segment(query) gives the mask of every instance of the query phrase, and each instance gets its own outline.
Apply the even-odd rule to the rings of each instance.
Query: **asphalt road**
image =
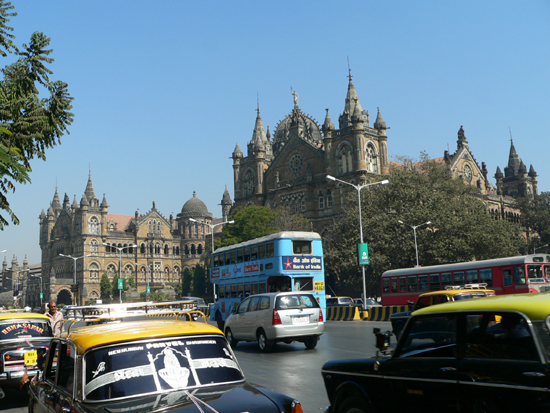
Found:
[[[319,412],[329,404],[320,372],[323,364],[329,360],[341,358],[356,358],[369,357],[375,354],[375,340],[372,331],[373,327],[377,327],[384,331],[392,328],[389,322],[349,321],[351,322],[330,321],[325,323],[325,331],[316,348],[308,351],[302,343],[284,344],[277,344],[270,353],[261,353],[256,343],[239,343],[234,350],[238,360],[249,382],[253,384],[271,389],[295,398],[301,402],[305,413]],[[24,393],[12,390],[8,390],[5,398],[0,399],[0,412],[5,413],[26,413],[28,398]]]

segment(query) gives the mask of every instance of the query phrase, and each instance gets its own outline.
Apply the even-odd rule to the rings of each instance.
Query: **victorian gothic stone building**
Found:
[[[237,206],[259,205],[268,206],[284,205],[309,219],[314,230],[322,234],[341,213],[346,194],[354,189],[347,184],[327,182],[326,176],[330,175],[353,184],[364,184],[379,180],[385,175],[389,175],[393,166],[398,163],[388,161],[388,146],[387,125],[378,109],[375,122],[371,125],[368,112],[363,109],[350,74],[343,112],[338,116],[338,128],[333,124],[327,108],[323,126],[300,110],[298,96],[294,91],[294,109],[276,127],[273,135],[265,131],[258,106],[255,127],[245,156],[238,143],[232,155],[234,175],[234,199]],[[527,196],[537,192],[536,174],[532,166],[528,173],[525,166],[518,156],[512,142],[508,164],[504,177],[498,167],[496,174],[496,189],[489,181],[485,163],[479,165],[470,150],[463,128],[459,128],[457,142],[457,151],[452,155],[447,151],[436,161],[445,163],[454,177],[478,188],[480,197],[484,199],[495,219],[518,220],[519,215],[512,200],[518,196]]]
[[[144,291],[149,284],[152,291],[159,290],[169,283],[181,281],[183,271],[198,264],[206,246],[210,245],[212,233],[208,225],[190,221],[190,218],[209,224],[215,224],[223,220],[214,218],[205,205],[195,194],[183,206],[181,211],[175,218],[171,215],[167,218],[158,211],[153,201],[151,210],[144,214],[122,215],[109,213],[109,206],[104,195],[101,202],[96,197],[90,175],[84,194],[78,204],[75,196],[72,205],[66,193],[61,204],[57,188],[47,213],[43,210],[40,216],[40,245],[42,253],[42,273],[47,300],[54,299],[64,303],[72,302],[71,286],[74,282],[76,263],[76,278],[82,303],[100,298],[100,281],[102,274],[106,273],[111,281],[121,272],[123,278],[128,279],[133,276],[137,283],[138,292]],[[222,216],[227,217],[232,202],[226,187],[222,200]],[[69,258],[62,255],[69,255],[77,259]]]
[[[333,223],[340,211],[350,187],[341,183],[329,184],[326,180],[327,174],[352,183],[364,183],[376,180],[379,176],[388,174],[390,170],[387,147],[386,125],[379,110],[375,122],[371,125],[368,112],[363,109],[350,75],[343,113],[338,118],[338,130],[334,125],[327,109],[322,127],[311,117],[300,110],[298,94],[294,92],[294,107],[291,113],[277,125],[272,138],[268,127],[266,134],[258,107],[256,122],[251,140],[248,144],[246,157],[237,143],[232,156],[234,173],[234,196],[236,205],[245,206],[253,204],[268,206],[287,205],[293,212],[302,214],[311,221],[314,230],[321,233]]]

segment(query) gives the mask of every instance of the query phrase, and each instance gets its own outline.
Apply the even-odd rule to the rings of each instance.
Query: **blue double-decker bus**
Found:
[[[261,293],[283,291],[312,291],[321,306],[325,320],[326,318],[325,282],[322,242],[319,234],[312,232],[280,232],[278,233],[217,249],[212,256],[210,279],[215,286],[217,294],[217,300],[210,308],[210,317],[221,327],[235,305],[239,303],[247,296]]]

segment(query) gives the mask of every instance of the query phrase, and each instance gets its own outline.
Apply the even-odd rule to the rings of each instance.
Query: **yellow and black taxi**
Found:
[[[302,413],[302,408],[296,400],[275,392],[248,384],[234,354],[220,330],[206,323],[158,318],[147,320],[117,322],[113,320],[94,324],[87,318],[81,327],[76,323],[70,325],[62,335],[52,340],[50,349],[44,360],[43,372],[32,380],[29,387],[29,412],[109,412],[113,413],[157,411],[200,412],[275,412]]]
[[[49,346],[52,335],[49,319],[45,314],[33,313],[22,311],[0,311],[0,396],[3,395],[2,387],[18,387],[26,368],[29,376],[37,375],[39,359],[44,356]]]
[[[414,303],[409,300],[409,311],[395,313],[390,316],[390,320],[393,332],[397,339],[400,337],[402,331],[412,312],[432,305],[468,299],[492,296],[496,295],[494,290],[487,288],[487,284],[483,283],[469,284],[459,286],[449,286],[444,290],[433,291],[425,293],[419,295]]]
[[[436,412],[489,412],[546,411],[550,410],[550,293],[507,295],[446,303],[421,309],[415,312],[407,324],[392,354],[368,359],[328,361],[321,369],[330,403],[329,411],[341,413],[382,412]]]

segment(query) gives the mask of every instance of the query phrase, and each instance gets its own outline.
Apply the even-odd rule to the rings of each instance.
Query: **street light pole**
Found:
[[[417,265],[415,266],[419,267],[419,260],[417,244],[416,229],[424,225],[430,225],[432,221],[428,221],[426,222],[415,226],[408,224],[405,223],[400,220],[397,222],[403,225],[406,225],[412,228],[414,232],[414,236],[416,255],[416,259]]]
[[[120,257],[119,264],[119,279],[122,279],[121,273],[122,261],[122,250],[125,249],[137,247],[135,244],[123,247],[116,247],[116,246],[105,243],[102,244],[102,245],[117,249],[119,252],[119,259]],[[119,300],[122,305],[122,296],[121,298],[122,289],[119,288]]]
[[[203,221],[196,220],[189,217],[189,221],[203,224],[208,226],[211,230],[211,236],[212,242],[211,255],[213,254],[214,250],[214,228],[218,226],[228,224],[232,224],[235,222],[234,220],[230,221],[225,221],[220,223],[214,224],[209,224]],[[214,301],[216,301],[216,297],[215,284],[213,287],[214,297]],[[183,294],[183,289],[182,291],[182,296]]]
[[[18,294],[15,300],[15,304],[17,304],[19,303],[19,299],[20,291],[19,293],[21,283],[19,275],[21,272],[30,271],[27,269],[25,270],[11,270],[13,271],[11,272],[16,274],[15,278],[16,290]],[[12,277],[12,284],[13,282],[14,281]],[[15,305],[13,306],[17,308],[17,306]]]
[[[351,186],[357,190],[358,195],[359,215],[360,237],[360,243],[363,244],[362,214],[361,211],[361,189],[369,186],[376,185],[384,185],[389,184],[389,180],[385,180],[368,184],[362,185],[355,185],[351,183],[338,179],[330,175],[326,175],[326,179],[333,181],[337,181],[347,185]],[[366,282],[365,273],[365,269],[364,265],[361,265],[362,272],[363,292],[363,310],[366,311],[367,309]]]
[[[39,278],[40,280],[40,302],[42,308],[43,300],[43,291],[42,276],[33,275],[29,274],[29,277],[32,278]]]
[[[59,256],[67,258],[73,259],[74,263],[73,267],[74,267],[73,279],[73,283],[76,287],[77,284],[76,277],[76,263],[78,259],[80,259],[91,256],[92,254],[85,255],[80,257],[74,257],[70,255],[60,254],[59,255]],[[77,292],[76,290],[73,294],[73,305],[77,305]]]

